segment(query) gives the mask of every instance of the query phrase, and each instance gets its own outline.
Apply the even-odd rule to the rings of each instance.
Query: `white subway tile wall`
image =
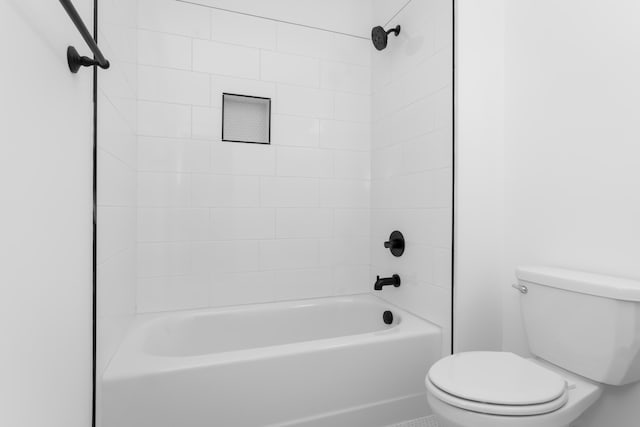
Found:
[[[371,268],[369,281],[375,280],[376,275],[387,276],[396,273],[401,274],[402,284],[400,288],[386,289],[380,294],[386,299],[443,328],[443,353],[447,354],[450,350],[452,205],[452,6],[449,0],[412,1],[387,25],[391,27],[400,24],[403,29],[398,37],[390,37],[388,48],[373,55],[372,69],[371,206]],[[401,258],[395,258],[381,245],[395,229],[402,231],[406,239],[406,252]],[[374,15],[379,22],[386,22],[390,17],[388,8],[381,2],[374,2]],[[342,103],[343,107],[350,104],[355,105],[365,101],[354,98]],[[357,120],[350,108],[341,115]]]
[[[371,109],[371,49],[370,41],[169,0],[140,0],[138,39],[138,141],[137,232],[130,230],[137,239],[137,312],[163,311],[366,292],[370,287],[369,268]],[[221,142],[222,92],[272,98],[271,145]]]
[[[98,143],[97,272],[97,382],[97,409],[100,414],[100,383],[104,369],[117,349],[136,312],[137,250],[137,155],[137,94],[138,90],[137,57],[137,0],[123,2],[110,0],[99,2],[100,47],[111,64],[109,71],[101,74],[98,80],[98,118],[97,139]],[[158,94],[169,96],[176,92],[165,91]],[[164,60],[150,56],[147,60]]]

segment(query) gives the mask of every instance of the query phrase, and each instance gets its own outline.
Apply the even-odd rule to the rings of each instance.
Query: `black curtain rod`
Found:
[[[61,4],[73,22],[83,38],[93,53],[95,59],[92,59],[85,56],[80,56],[76,49],[72,46],[69,46],[67,50],[67,57],[70,70],[75,74],[81,66],[89,67],[90,66],[98,66],[104,69],[108,69],[110,65],[109,61],[105,58],[88,29],[72,3],[71,0],[59,0]]]

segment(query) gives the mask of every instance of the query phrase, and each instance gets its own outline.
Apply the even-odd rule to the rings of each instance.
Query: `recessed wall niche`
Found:
[[[270,144],[271,104],[271,98],[266,98],[246,95],[223,93],[222,124],[222,140],[232,142],[256,143],[261,144]]]

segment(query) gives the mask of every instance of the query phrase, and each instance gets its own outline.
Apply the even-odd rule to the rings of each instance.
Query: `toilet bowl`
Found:
[[[468,352],[447,357],[434,364],[426,378],[428,402],[438,421],[440,427],[567,427],[600,397],[602,390],[601,386],[540,360],[523,358],[512,353],[502,352]]]
[[[568,427],[601,396],[602,384],[618,386],[640,381],[640,322],[635,321],[640,317],[640,281],[549,267],[519,267],[516,272],[518,283],[512,286],[520,293],[520,305],[529,349],[536,359],[527,359],[508,352],[467,352],[445,357],[432,366],[425,380],[428,401],[441,427]]]

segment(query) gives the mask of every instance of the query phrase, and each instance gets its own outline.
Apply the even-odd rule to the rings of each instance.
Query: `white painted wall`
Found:
[[[504,46],[504,0],[456,0],[456,127],[455,262],[455,319],[454,350],[458,352],[470,350],[499,350],[502,345],[502,282],[500,272],[503,265],[504,225]]]
[[[372,179],[371,270],[369,289],[373,287],[377,275],[384,277],[399,273],[402,285],[398,288],[388,287],[376,294],[442,327],[443,331],[443,354],[450,353],[451,279],[452,136],[452,3],[448,0],[412,0],[386,27],[402,26],[400,36],[389,36],[388,47],[382,51],[372,50]],[[393,257],[382,245],[396,228],[403,233],[407,242],[405,254],[399,258]],[[390,10],[389,5],[376,2],[374,6],[375,23],[385,24],[398,10]]]
[[[639,112],[640,30],[637,25],[640,7],[636,1],[602,2],[531,0],[505,3],[503,14],[498,3],[480,8],[474,2],[458,0],[458,54],[458,218],[456,286],[458,350],[494,347],[499,334],[489,333],[500,298],[496,296],[496,282],[502,296],[503,349],[527,355],[528,350],[520,316],[517,293],[510,288],[518,264],[547,264],[639,279],[640,203],[636,184],[640,179],[637,119]],[[637,403],[640,396],[639,384],[623,387],[608,387],[600,401],[576,424],[582,427],[610,426],[621,427],[635,425],[640,414]],[[489,220],[491,210],[500,206],[500,193],[504,196],[503,222],[497,231],[491,221],[486,223],[490,233],[479,233],[473,214]],[[482,240],[489,242],[489,250],[499,266],[470,262],[473,247],[481,259],[490,260],[482,251]],[[479,165],[465,155],[475,153],[491,173],[476,171]],[[504,49],[504,83],[490,73],[502,74],[497,62]],[[504,123],[500,125],[500,103],[499,93],[504,92]],[[472,144],[471,134],[478,135],[484,151]],[[478,74],[466,72],[472,63]],[[504,38],[501,42],[499,30],[504,23]],[[474,292],[481,303],[471,304]]]
[[[139,15],[139,97],[138,208],[138,312],[183,309],[366,292],[368,288],[369,245],[370,127],[370,41],[226,12],[170,0],[141,0]],[[272,101],[272,145],[243,144],[221,141],[221,100],[223,92],[270,97]]]
[[[73,43],[84,55],[89,53],[77,31],[58,2],[44,2],[37,0],[8,0],[0,2],[0,50],[4,56],[0,71],[0,201],[2,216],[0,224],[0,328],[2,347],[0,354],[0,425],[27,427],[51,426],[86,427],[91,421],[92,169],[92,72],[84,69],[76,75],[71,74],[66,64],[66,47]],[[93,11],[91,0],[74,1],[86,22],[92,22]]]
[[[632,0],[622,0],[614,2],[530,0],[506,3],[505,175],[506,201],[504,288],[504,349],[525,352],[526,348],[517,302],[517,293],[509,290],[507,277],[513,277],[513,268],[519,264],[546,264],[640,279],[640,193],[637,188],[640,181],[640,151],[637,119],[640,115],[640,26],[640,3]],[[639,417],[640,385],[634,385],[605,393],[600,404],[595,406],[582,426],[592,427],[605,425],[626,426],[634,425]]]
[[[101,381],[104,370],[117,349],[135,313],[136,266],[137,194],[137,46],[137,1],[99,0],[99,41],[101,48],[111,63],[110,69],[99,74],[98,85],[98,258],[97,271],[98,275],[97,390],[98,423],[101,423]]]

